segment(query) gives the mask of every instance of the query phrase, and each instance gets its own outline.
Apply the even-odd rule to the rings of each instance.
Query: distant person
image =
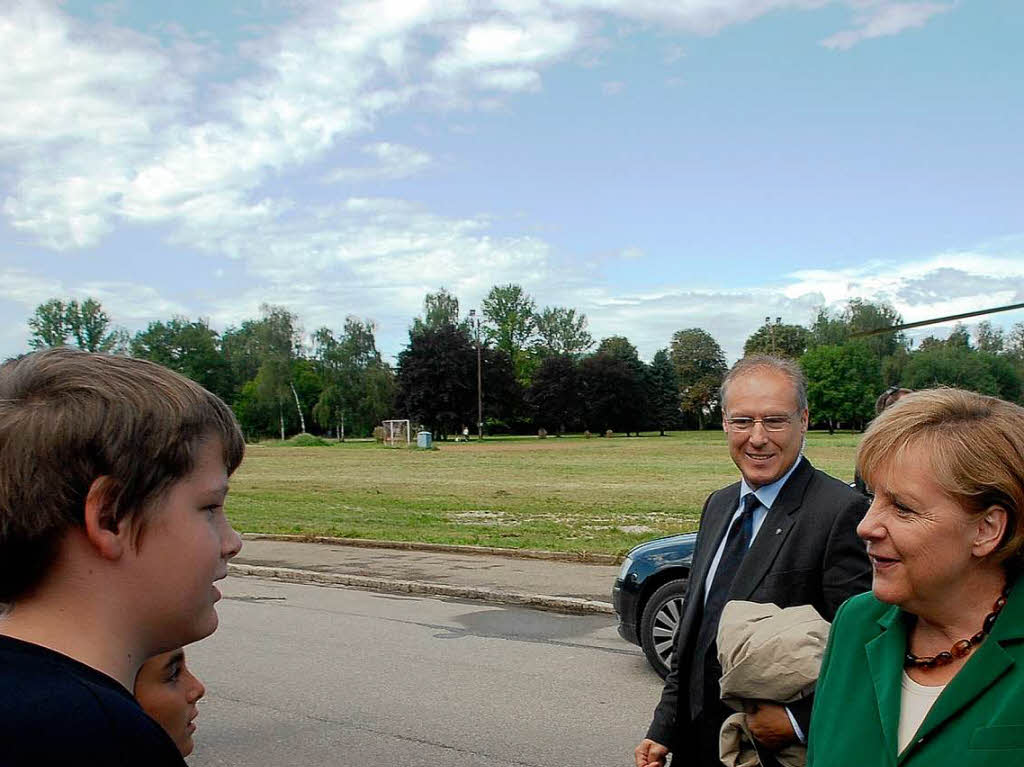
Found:
[[[904,396],[913,392],[913,390],[893,385],[886,389],[877,399],[875,405],[875,410],[876,416],[881,414],[885,410],[898,401]]]
[[[913,390],[896,386],[891,386],[882,393],[877,399],[875,405],[875,409],[876,417],[900,400],[904,396],[913,392]],[[865,495],[869,495],[868,489],[860,474],[859,469],[855,469],[854,481],[852,486]]]
[[[201,681],[188,669],[183,648],[178,648],[149,659],[141,667],[135,681],[134,692],[136,699],[148,715],[161,725],[174,742],[182,756],[188,756],[194,749],[193,734],[196,728],[195,721],[198,714],[197,702],[205,693],[205,688]]]
[[[712,494],[704,505],[692,566],[689,590],[680,621],[669,675],[646,737],[635,750],[636,767],[664,766],[669,752],[676,753],[675,764],[697,767],[718,767],[720,728],[732,711],[721,702],[720,671],[715,642],[722,609],[730,599],[774,604],[784,608],[809,603],[828,621],[846,598],[870,588],[869,566],[864,546],[854,532],[869,503],[845,483],[816,470],[801,453],[809,418],[804,374],[794,361],[754,355],[736,363],[722,384],[723,425],[732,458],[742,480]],[[767,699],[753,705],[746,720],[767,765],[772,763],[771,753],[803,740],[809,726],[812,699],[806,698],[785,707]]]
[[[0,365],[0,602],[7,606],[0,619],[0,761],[5,767],[179,765],[185,763],[173,741],[140,707],[131,692],[144,659],[208,636],[218,626],[216,581],[226,576],[228,561],[241,549],[241,540],[223,515],[228,478],[243,459],[244,442],[232,412],[220,399],[191,381],[160,366],[137,359],[57,348],[30,354]]]
[[[974,767],[1024,764],[1024,585],[1020,582],[1024,547],[1024,408],[990,397],[950,388],[910,393],[872,422],[858,450],[858,465],[875,497],[858,529],[873,564],[872,592],[850,599],[836,615],[818,684],[809,742],[809,767],[856,767],[899,764],[908,767]]]

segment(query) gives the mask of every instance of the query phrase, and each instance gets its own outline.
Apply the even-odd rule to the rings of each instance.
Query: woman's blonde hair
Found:
[[[957,389],[941,388],[907,393],[872,422],[858,448],[857,468],[869,488],[882,471],[912,447],[924,449],[930,457],[934,481],[970,515],[979,515],[994,504],[1004,508],[1008,517],[1007,531],[992,557],[1019,570],[1024,562],[1021,552],[1024,547],[1024,414],[1023,407],[995,398]]]

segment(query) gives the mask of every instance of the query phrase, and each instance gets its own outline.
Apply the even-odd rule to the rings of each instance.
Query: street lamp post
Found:
[[[471,309],[469,314],[471,325],[475,324],[477,360],[477,390],[478,418],[477,422],[478,440],[482,441],[482,428],[483,424],[482,413],[482,364],[480,334],[481,319],[476,317],[476,309]]]
[[[765,316],[765,322],[769,330],[770,337],[771,353],[774,356],[776,352],[775,341],[775,327],[781,323],[781,317],[775,317],[775,325],[772,325],[770,316]]]

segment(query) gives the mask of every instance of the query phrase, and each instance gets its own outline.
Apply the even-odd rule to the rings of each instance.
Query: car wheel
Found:
[[[647,601],[641,618],[640,635],[642,649],[654,670],[663,678],[667,676],[675,643],[675,637],[682,614],[688,579],[682,578],[667,582],[658,588]]]

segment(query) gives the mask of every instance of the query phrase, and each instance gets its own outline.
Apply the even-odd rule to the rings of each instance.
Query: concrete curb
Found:
[[[228,563],[229,575],[257,577],[308,584],[347,586],[394,593],[419,594],[477,600],[494,603],[519,605],[559,612],[574,614],[615,614],[611,603],[577,598],[527,594],[477,587],[469,587],[333,573],[287,568]]]
[[[573,562],[585,564],[606,565],[619,565],[624,557],[609,554],[585,552],[563,552],[478,546],[347,538],[300,535],[253,533],[243,533],[241,537],[245,540],[264,540],[326,544],[370,548],[442,552],[448,553],[494,555],[515,558]]]

